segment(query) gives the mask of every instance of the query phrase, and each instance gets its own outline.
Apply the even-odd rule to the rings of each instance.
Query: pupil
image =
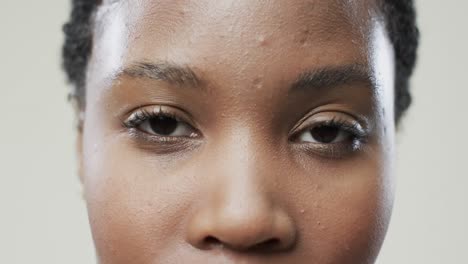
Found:
[[[178,122],[176,119],[169,117],[162,116],[158,116],[149,120],[151,128],[156,134],[167,136],[175,132],[176,128],[177,128]]]
[[[322,126],[314,128],[313,128],[310,133],[315,140],[322,143],[330,143],[334,141],[337,137],[340,131],[340,129],[336,127],[328,126]]]

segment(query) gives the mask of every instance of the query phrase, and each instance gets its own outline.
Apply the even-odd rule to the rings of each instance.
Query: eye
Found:
[[[124,123],[124,126],[131,129],[135,129],[149,136],[157,137],[159,142],[160,139],[170,139],[196,137],[198,134],[196,129],[184,120],[189,120],[181,110],[174,109],[170,107],[157,107],[159,108],[145,109],[140,109],[132,114]]]
[[[320,125],[304,131],[298,136],[298,140],[302,142],[318,143],[325,144],[330,144],[346,142],[352,141],[354,136],[351,132],[346,131],[338,126],[330,125]]]
[[[320,155],[324,157],[337,158],[345,157],[348,154],[359,151],[368,141],[370,134],[369,126],[364,118],[357,118],[349,114],[338,112],[321,112],[314,115],[309,116],[303,119],[293,131],[291,140],[312,153]]]
[[[368,141],[370,132],[358,121],[349,115],[333,112],[329,113],[323,112],[309,117],[298,126],[295,133],[292,133],[292,141],[299,144],[301,149],[313,154],[326,158],[337,159],[344,158],[353,153],[357,153]]]
[[[142,131],[153,135],[167,137],[192,137],[194,133],[194,129],[186,123],[178,120],[176,118],[159,114],[159,115],[149,118],[141,123],[138,127]]]

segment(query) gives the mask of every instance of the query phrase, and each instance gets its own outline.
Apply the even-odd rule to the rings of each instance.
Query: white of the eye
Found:
[[[342,142],[346,140],[349,136],[349,132],[342,130],[340,130],[334,140],[328,143],[324,143],[319,141],[314,138],[311,132],[311,130],[307,130],[303,132],[302,132],[299,137],[298,137],[301,142],[320,143],[321,144],[330,144]]]
[[[161,136],[178,137],[187,137],[192,135],[193,133],[191,128],[186,124],[182,122],[177,122],[177,125],[175,131],[168,135],[163,135]],[[147,120],[140,125],[140,129],[147,133],[154,135],[161,135],[157,133],[151,128],[150,122]]]

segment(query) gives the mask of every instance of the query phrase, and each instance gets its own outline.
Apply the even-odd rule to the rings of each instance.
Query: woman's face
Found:
[[[390,217],[393,198],[394,111],[393,106],[393,53],[377,10],[370,1],[314,0],[233,1],[167,0],[109,1],[102,3],[96,15],[94,42],[86,83],[86,105],[83,111],[83,131],[79,134],[80,168],[92,231],[100,263],[372,263],[380,248]]]

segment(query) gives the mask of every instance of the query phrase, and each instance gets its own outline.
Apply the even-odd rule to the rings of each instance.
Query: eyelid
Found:
[[[291,132],[289,139],[294,147],[302,152],[307,153],[314,157],[329,159],[343,159],[361,151],[365,148],[371,139],[372,135],[372,131],[368,123],[362,119],[357,118],[353,115],[347,113],[334,111],[324,111],[312,113],[306,116],[297,124]],[[302,134],[319,126],[334,126],[350,134],[352,136],[347,141],[331,143],[311,142],[302,142],[297,140]]]
[[[200,144],[203,137],[199,129],[195,126],[190,114],[180,108],[166,105],[148,105],[134,109],[126,114],[125,119],[121,120],[123,132],[130,136],[132,143],[135,143],[138,148],[146,150],[153,154],[164,155],[184,151],[188,151],[194,149]],[[179,136],[171,136],[155,135],[141,130],[140,127],[144,122],[148,122],[151,118],[159,115],[169,116],[190,127],[193,131],[193,137]],[[134,116],[142,114],[146,115],[142,119]],[[138,120],[131,124],[131,119]]]
[[[344,129],[348,132],[357,133],[357,137],[366,137],[369,133],[369,128],[368,123],[361,118],[357,118],[353,115],[348,114],[348,113],[332,111],[325,111],[321,112],[318,112],[307,115],[298,122],[296,126],[292,129],[290,133],[289,138],[295,138],[299,134],[307,130],[317,126],[330,124],[331,125],[338,123],[338,124],[342,124],[340,128]]]
[[[186,123],[193,128],[198,131],[196,128],[196,124],[190,114],[183,110],[179,108],[174,106],[164,105],[150,105],[146,106],[142,106],[133,110],[126,114],[125,118],[122,121],[125,127],[129,128],[136,126],[140,124],[132,124],[132,120],[137,120],[137,115],[148,115],[153,116],[162,115],[171,117],[175,119],[180,122]]]

